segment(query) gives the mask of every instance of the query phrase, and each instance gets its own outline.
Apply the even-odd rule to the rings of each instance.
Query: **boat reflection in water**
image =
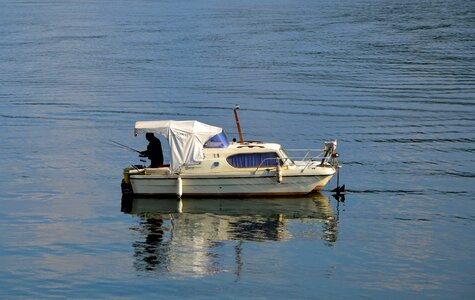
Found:
[[[134,245],[135,266],[138,271],[152,271],[183,276],[201,276],[214,273],[233,271],[239,279],[240,272],[246,258],[242,257],[242,251],[246,242],[273,241],[283,241],[300,238],[321,240],[325,245],[332,246],[338,239],[338,215],[334,213],[328,198],[319,193],[303,197],[296,198],[236,199],[165,199],[122,197],[122,212],[140,217],[140,223],[132,228],[138,235]],[[305,229],[291,224],[303,224]]]

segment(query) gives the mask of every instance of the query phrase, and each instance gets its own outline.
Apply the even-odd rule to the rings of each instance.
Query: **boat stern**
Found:
[[[140,174],[144,174],[145,173],[145,169],[141,166],[135,166],[131,167],[128,167],[123,169],[123,178],[121,184],[121,189],[123,194],[125,195],[134,193],[130,177],[132,175]]]

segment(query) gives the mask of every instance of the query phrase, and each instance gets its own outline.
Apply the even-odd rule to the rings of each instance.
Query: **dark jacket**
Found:
[[[154,168],[158,167],[162,165],[163,165],[163,154],[160,140],[156,137],[152,137],[149,141],[149,143],[146,151],[142,152],[143,155],[151,160],[151,167]]]

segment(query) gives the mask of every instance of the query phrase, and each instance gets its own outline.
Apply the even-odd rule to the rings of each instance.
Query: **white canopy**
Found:
[[[135,125],[135,134],[136,136],[141,133],[157,133],[165,136],[168,140],[170,148],[171,162],[170,166],[173,171],[177,171],[185,164],[196,164],[204,160],[203,146],[210,138],[222,132],[222,128],[209,125],[194,120],[186,121],[162,120],[164,121],[138,121]]]

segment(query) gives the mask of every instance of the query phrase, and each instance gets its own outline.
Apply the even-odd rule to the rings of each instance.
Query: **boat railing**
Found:
[[[338,159],[337,160],[338,155],[336,152],[336,147],[327,147],[323,149],[286,149],[290,153],[306,153],[302,156],[292,155],[294,157],[299,157],[293,160],[296,161],[300,161],[305,163],[303,170],[316,163],[318,163],[318,165],[322,165],[329,164],[333,166],[339,166]]]
[[[279,166],[283,166],[285,163],[289,162],[289,164],[295,164],[295,162],[299,162],[299,165],[302,166],[302,162],[304,163],[304,167],[302,170],[302,172],[309,167],[316,164],[323,166],[329,164],[333,166],[339,166],[338,158],[338,154],[336,151],[336,141],[332,141],[330,142],[325,142],[325,147],[322,149],[287,149],[285,150],[281,149],[282,155],[285,157],[266,158],[261,161],[259,165],[254,172],[255,174],[261,167],[265,166],[266,168],[271,167],[275,167],[277,170]],[[275,166],[269,166],[265,163],[270,160],[275,160]],[[299,153],[303,154],[303,156],[298,156]],[[296,153],[293,155],[289,155],[289,153]]]
[[[297,161],[306,161],[304,162],[312,161],[316,161],[320,160],[320,161],[325,158],[328,158],[332,155],[324,155],[326,154],[324,149],[286,149],[286,151],[290,154],[292,154],[288,156],[292,157],[292,160]]]
[[[281,166],[291,158],[286,158],[276,157],[274,158],[266,158],[261,161],[259,165],[254,172],[255,173],[261,168],[277,168],[277,165],[279,165],[279,160]],[[275,165],[270,166],[266,165],[263,167],[263,165],[268,161],[275,161]]]

